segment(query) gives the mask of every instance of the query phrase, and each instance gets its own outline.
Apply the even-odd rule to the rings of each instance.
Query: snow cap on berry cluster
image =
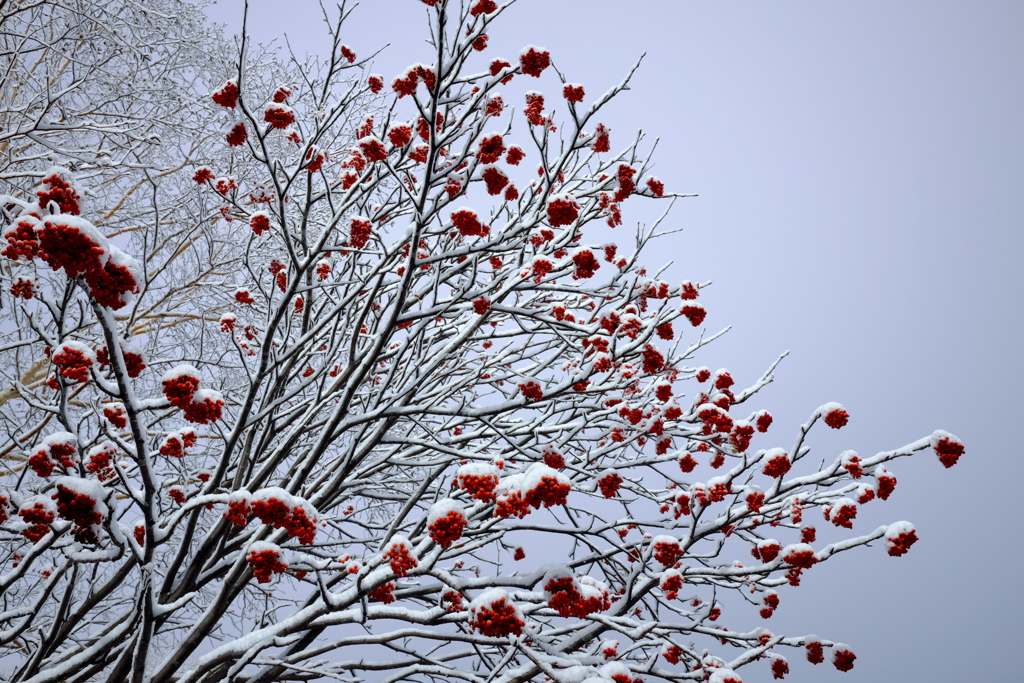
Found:
[[[48,450],[55,445],[62,445],[77,448],[77,437],[72,433],[64,431],[59,431],[49,435],[40,442],[40,448],[45,448]]]
[[[427,516],[427,523],[428,527],[432,525],[440,519],[447,518],[450,513],[454,512],[464,516],[464,508],[462,504],[455,500],[450,498],[443,498],[432,505],[429,509]]]
[[[161,378],[161,382],[171,382],[181,377],[188,376],[196,378],[200,378],[200,371],[190,364],[180,364],[165,372]]]

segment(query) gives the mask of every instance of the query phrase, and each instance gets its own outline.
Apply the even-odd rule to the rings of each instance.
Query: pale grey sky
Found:
[[[851,644],[860,657],[847,675],[791,657],[791,682],[1020,680],[1017,646],[1022,637],[1021,462],[1019,438],[1024,404],[1024,267],[1024,2],[916,0],[695,2],[675,0],[521,0],[492,35],[488,54],[514,56],[528,42],[546,47],[567,77],[597,94],[619,80],[637,56],[648,53],[631,89],[604,116],[621,142],[639,128],[660,139],[655,172],[671,190],[701,194],[678,204],[671,222],[684,230],[647,259],[675,258],[673,277],[715,282],[705,295],[710,329],[733,325],[731,332],[704,351],[701,362],[751,382],[783,349],[793,351],[760,401],[775,414],[777,434],[796,428],[817,405],[836,399],[852,413],[849,427],[814,442],[825,459],[848,447],[867,454],[903,445],[942,427],[964,440],[968,455],[947,472],[929,452],[892,467],[900,482],[891,500],[863,507],[858,529],[906,518],[916,523],[921,540],[905,558],[888,558],[880,546],[840,557],[806,574],[803,586],[780,591],[783,604],[766,626],[779,633],[814,633]],[[388,42],[375,70],[391,78],[411,62],[432,62],[423,43],[425,16],[417,0],[367,0],[355,11],[346,42],[363,55]],[[326,50],[317,3],[252,0],[252,28],[261,41],[287,32],[298,49]],[[221,0],[210,14],[237,31],[243,0]],[[747,683],[768,679],[767,668],[743,671]]]

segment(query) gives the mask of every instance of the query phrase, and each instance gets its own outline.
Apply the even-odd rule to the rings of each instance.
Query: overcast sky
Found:
[[[708,327],[734,329],[702,352],[701,364],[729,368],[740,383],[753,381],[782,350],[792,350],[759,403],[773,412],[782,446],[816,406],[831,400],[842,402],[853,416],[847,429],[819,437],[812,445],[828,461],[847,447],[864,454],[895,448],[941,428],[960,436],[968,454],[947,472],[930,451],[892,466],[900,484],[890,501],[863,507],[855,530],[905,518],[916,523],[921,540],[905,558],[888,558],[881,546],[841,556],[806,574],[802,587],[781,589],[782,606],[767,626],[778,633],[819,635],[851,644],[860,658],[847,675],[791,657],[792,682],[1020,680],[1022,584],[1020,435],[1024,398],[1024,2],[918,0],[692,2],[679,0],[520,0],[492,33],[488,55],[513,57],[527,43],[545,46],[567,78],[597,95],[618,81],[640,54],[647,54],[631,88],[603,116],[621,143],[638,128],[659,139],[655,172],[670,190],[700,194],[677,205],[671,224],[684,229],[646,259],[652,266],[673,258],[672,278],[715,282],[701,297],[709,308]],[[391,42],[373,69],[390,79],[412,62],[433,62],[424,43],[425,14],[418,0],[365,0],[355,12],[345,41],[362,55]],[[252,1],[253,35],[263,42],[287,32],[298,51],[327,48],[316,2]],[[243,0],[221,0],[210,15],[237,31]],[[770,680],[766,667],[746,667],[746,683]]]

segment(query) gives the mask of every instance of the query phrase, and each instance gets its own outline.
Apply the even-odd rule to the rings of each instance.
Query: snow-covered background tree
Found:
[[[809,453],[815,430],[843,428],[851,417],[840,403],[826,403],[789,431],[774,422],[757,393],[773,380],[774,365],[752,379],[702,367],[702,349],[718,335],[703,330],[702,282],[667,282],[653,249],[670,229],[665,219],[631,230],[622,218],[638,202],[668,208],[682,196],[649,173],[650,143],[602,124],[601,111],[630,81],[598,95],[557,70],[557,55],[530,44],[510,58],[489,54],[488,41],[505,11],[496,2],[422,1],[431,19],[421,62],[387,78],[344,42],[344,6],[332,26],[333,50],[323,62],[281,65],[243,42],[227,74],[201,49],[163,84],[181,99],[151,98],[164,110],[93,116],[108,81],[75,85],[84,102],[67,117],[77,132],[64,134],[31,75],[9,108],[23,118],[5,174],[18,181],[4,201],[5,372],[2,623],[11,681],[140,681],[415,680],[522,681],[753,680],[784,676],[791,656],[850,670],[854,650],[822,636],[771,633],[782,590],[841,551],[872,545],[882,561],[902,556],[918,538],[909,521],[853,531],[859,506],[884,504],[898,483],[891,462],[925,450],[948,468],[964,453],[959,439],[942,431],[870,457],[847,451],[823,461]],[[180,94],[177,85],[198,75],[218,79],[210,96]],[[107,143],[131,149],[107,184]],[[168,134],[155,141],[133,125],[166,120]],[[54,32],[36,40],[56,56],[61,19],[50,17]],[[122,223],[108,202],[115,194],[133,203]],[[116,50],[94,68],[117,81]],[[125,107],[148,101],[128,94]]]

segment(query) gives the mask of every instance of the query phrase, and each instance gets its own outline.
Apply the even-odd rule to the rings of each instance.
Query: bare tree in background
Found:
[[[850,415],[836,402],[817,408],[786,449],[771,442],[772,415],[754,402],[776,367],[742,388],[728,372],[699,365],[707,342],[699,284],[666,282],[639,261],[656,243],[666,217],[630,232],[622,213],[641,201],[671,205],[678,197],[649,172],[649,145],[639,136],[623,146],[601,121],[601,110],[629,81],[596,98],[558,72],[548,51],[529,45],[514,59],[489,54],[488,35],[504,10],[491,0],[421,0],[430,24],[423,62],[385,80],[342,41],[346,6],[332,25],[333,49],[326,61],[282,65],[243,42],[227,74],[216,73],[218,39],[187,4],[111,3],[0,3],[7,43],[3,147],[6,226],[3,236],[4,340],[2,555],[2,681],[265,682],[317,680],[613,681],[698,680],[738,683],[746,665],[783,677],[787,651],[849,671],[856,656],[848,646],[815,636],[774,634],[765,626],[781,602],[777,590],[841,551],[871,544],[899,557],[918,539],[907,521],[852,533],[859,506],[894,494],[891,461],[931,448],[948,468],[964,451],[945,431],[870,457],[846,451],[826,465],[809,457],[812,428],[843,428]],[[220,76],[211,96],[193,97],[184,83]]]

